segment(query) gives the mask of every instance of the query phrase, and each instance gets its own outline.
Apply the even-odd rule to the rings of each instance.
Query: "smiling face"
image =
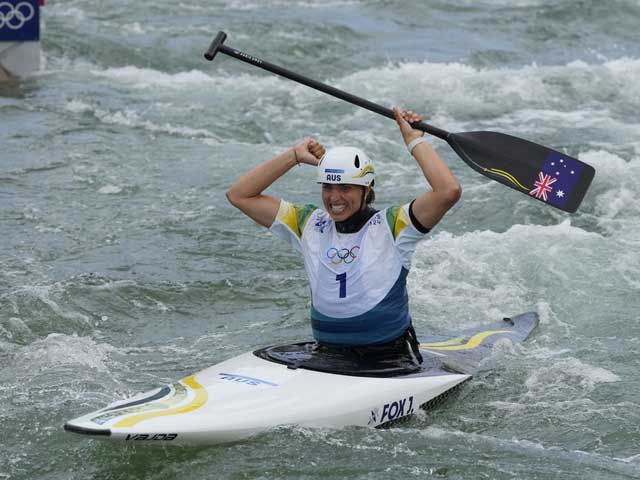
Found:
[[[334,221],[339,222],[347,219],[362,208],[363,194],[365,187],[357,185],[343,184],[332,184],[322,183],[322,198],[324,206],[326,210]]]

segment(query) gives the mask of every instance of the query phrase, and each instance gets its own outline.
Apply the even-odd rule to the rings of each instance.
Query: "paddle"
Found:
[[[478,172],[491,179],[562,210],[573,213],[577,210],[595,174],[595,169],[589,165],[552,149],[515,137],[497,132],[481,131],[451,133],[423,122],[413,122],[412,126],[446,141],[466,164]],[[219,32],[204,55],[207,60],[212,61],[219,52],[341,99],[394,120],[392,110],[265,61],[236,49],[228,47],[223,44],[227,36],[225,32]]]

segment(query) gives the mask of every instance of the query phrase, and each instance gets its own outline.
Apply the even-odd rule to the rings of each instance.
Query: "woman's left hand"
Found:
[[[402,110],[398,107],[394,107],[393,110],[396,121],[399,127],[404,140],[405,144],[409,144],[411,141],[424,135],[424,132],[413,128],[410,123],[422,121],[423,117],[420,115],[410,110]]]
[[[321,143],[313,139],[307,139],[296,144],[294,148],[296,157],[299,163],[303,163],[315,166],[317,166],[325,153],[325,149]]]

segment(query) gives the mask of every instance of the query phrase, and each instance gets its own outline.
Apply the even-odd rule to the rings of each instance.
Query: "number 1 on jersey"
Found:
[[[346,296],[346,283],[347,273],[345,272],[340,274],[336,275],[336,281],[340,281],[339,298],[345,298]]]

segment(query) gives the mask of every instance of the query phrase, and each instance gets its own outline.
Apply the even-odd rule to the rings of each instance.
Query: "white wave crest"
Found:
[[[604,150],[589,150],[580,155],[582,160],[596,168],[597,173],[592,186],[593,194],[597,196],[596,205],[597,216],[609,220],[622,217],[626,217],[630,219],[640,219],[640,184],[637,180],[640,176],[640,156],[627,161],[620,156]]]
[[[92,69],[91,72],[95,76],[111,80],[137,88],[142,89],[154,87],[177,89],[181,89],[189,87],[207,85],[214,85],[216,82],[214,78],[200,71],[194,70],[172,74],[163,72],[157,70],[132,66],[124,66],[126,67],[110,68],[103,70]]]
[[[112,345],[97,342],[89,337],[81,337],[74,335],[68,335],[52,333],[45,338],[34,342],[27,346],[22,348],[20,352],[20,363],[34,371],[43,371],[50,368],[65,366],[72,367],[87,367],[102,372],[109,372],[107,363],[109,355],[115,350]]]
[[[564,65],[530,65],[519,68],[476,68],[463,63],[409,62],[362,70],[338,80],[337,86],[361,95],[383,97],[396,104],[410,105],[432,114],[446,112],[454,117],[491,118],[527,109],[546,110],[553,112],[569,112],[582,109],[588,109],[595,104],[608,111],[612,103],[640,106],[640,59],[623,58],[592,65],[578,60]],[[416,106],[416,92],[420,92],[418,104]]]
[[[412,300],[421,307],[413,312],[422,311],[429,312],[429,318],[439,319],[450,318],[457,330],[469,318],[474,322],[492,320],[507,314],[513,314],[531,309],[542,298],[552,303],[558,293],[554,285],[586,282],[593,274],[593,263],[598,260],[595,250],[603,240],[600,235],[572,226],[570,219],[552,226],[528,225],[515,225],[505,232],[477,231],[454,236],[446,232],[437,234],[420,244],[417,248],[408,284]]]
[[[506,451],[513,452],[528,458],[531,465],[548,465],[550,461],[563,465],[567,463],[578,465],[583,469],[587,467],[614,472],[626,477],[634,478],[637,473],[636,466],[631,464],[635,461],[634,457],[627,459],[618,459],[598,453],[566,449],[555,446],[546,445],[542,442],[516,438],[503,438],[486,433],[480,433],[449,429],[431,426],[418,431],[411,430],[410,434],[422,436],[431,441],[435,441],[441,446],[445,445],[457,450],[473,449],[475,452],[479,447],[483,452],[494,451],[502,454]],[[546,468],[542,477],[549,472]]]
[[[338,8],[348,6],[360,5],[362,0],[270,0],[268,4],[269,8],[276,8],[280,7],[289,8],[313,8],[323,9]],[[265,2],[261,1],[233,0],[225,0],[225,8],[244,11],[245,10],[261,10],[265,8]]]
[[[585,393],[592,392],[597,384],[619,382],[621,377],[604,368],[589,365],[576,358],[557,359],[551,366],[543,366],[533,371],[525,381],[525,385],[528,389],[526,397],[537,398],[566,397],[568,389],[575,395],[579,395],[581,391]]]
[[[71,112],[78,113],[88,113],[93,115],[99,120],[107,124],[118,125],[144,129],[151,132],[158,133],[163,133],[191,138],[202,138],[206,139],[210,142],[220,142],[220,138],[216,135],[209,131],[204,129],[196,129],[184,126],[177,126],[167,123],[161,125],[142,118],[139,113],[132,109],[126,109],[122,111],[109,111],[90,104],[78,99],[75,99],[68,102],[66,109]]]
[[[219,71],[217,75],[210,75],[198,70],[193,70],[186,72],[168,73],[153,69],[130,66],[109,68],[103,70],[91,68],[90,73],[97,77],[104,78],[137,89],[159,88],[175,90],[181,90],[206,87],[210,92],[241,93],[245,94],[250,87],[253,96],[265,89],[277,91],[287,91],[291,90],[291,84],[288,80],[284,80],[272,75],[250,75],[245,73],[234,75],[227,74]]]

